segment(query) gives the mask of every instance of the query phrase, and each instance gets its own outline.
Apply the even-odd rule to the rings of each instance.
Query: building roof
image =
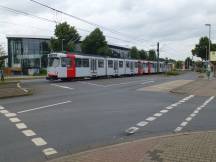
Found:
[[[51,36],[47,36],[33,35],[6,35],[6,38],[22,38],[35,39],[51,39]]]

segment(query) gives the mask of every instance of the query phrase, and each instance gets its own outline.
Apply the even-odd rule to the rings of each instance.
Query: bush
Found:
[[[45,69],[41,69],[39,73],[41,75],[47,75],[47,70]]]
[[[179,72],[175,71],[169,71],[171,72],[166,72],[166,75],[171,76],[175,76],[179,75]]]

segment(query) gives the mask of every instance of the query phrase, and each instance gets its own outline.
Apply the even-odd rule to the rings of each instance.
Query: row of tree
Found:
[[[201,37],[198,44],[196,44],[194,49],[192,49],[192,52],[191,50],[193,56],[195,56],[199,57],[203,60],[209,60],[209,40],[210,42],[211,47],[210,50],[212,51],[216,51],[216,44],[214,44],[210,41],[208,37]]]
[[[63,50],[63,51],[74,52],[76,49],[76,44],[80,43],[80,39],[81,37],[75,27],[71,26],[65,22],[57,25],[56,26],[54,34],[56,36],[51,38],[51,47],[52,51],[59,52]],[[113,57],[111,49],[108,46],[108,42],[107,44],[106,38],[103,34],[103,32],[98,28],[97,28],[89,34],[81,43],[81,46],[82,52],[90,54],[106,56],[111,56]],[[129,54],[130,54],[131,58],[135,59],[156,60],[157,60],[157,58],[155,50],[146,51],[144,50],[139,50],[135,47],[132,47]]]

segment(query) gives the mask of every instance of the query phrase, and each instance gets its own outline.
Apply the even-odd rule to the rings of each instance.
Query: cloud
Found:
[[[117,0],[113,1],[101,0],[84,0],[80,1],[74,0],[66,0],[62,1],[56,0],[40,0],[51,6],[85,19],[115,30],[120,31],[123,35],[116,35],[107,31],[103,31],[107,35],[130,41],[130,43],[109,38],[107,39],[110,43],[133,46],[134,44],[140,48],[151,48],[159,41],[163,44],[169,44],[170,48],[167,47],[163,49],[162,56],[178,59],[185,59],[186,57],[191,55],[191,50],[200,37],[207,35],[208,31],[204,24],[209,23],[216,25],[216,12],[215,8],[216,4],[216,0],[207,0],[203,1],[199,0],[160,0],[138,0],[134,1],[128,0]],[[5,40],[3,34],[15,34],[46,35],[52,35],[55,24],[50,23],[8,12],[4,9],[0,8],[0,22],[1,26],[0,33],[1,42]],[[16,1],[12,0],[5,1],[1,0],[1,4],[15,9],[25,11],[40,16],[59,21],[67,21],[78,28],[82,28],[93,31],[94,27],[60,14],[58,14],[46,8],[33,3],[29,0]],[[215,41],[216,30],[212,29],[212,37]],[[80,31],[80,32],[84,37],[88,33]],[[6,21],[9,23],[4,23],[1,21]],[[11,23],[19,24],[18,25],[10,24]]]

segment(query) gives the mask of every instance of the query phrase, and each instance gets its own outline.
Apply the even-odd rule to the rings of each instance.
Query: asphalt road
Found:
[[[193,96],[185,95],[178,95],[166,92],[158,92],[136,91],[144,87],[181,79],[189,80],[193,80],[197,77],[195,73],[187,73],[182,75],[174,77],[166,77],[162,75],[151,75],[139,77],[114,78],[108,79],[87,80],[71,82],[50,82],[43,80],[23,81],[23,86],[27,88],[33,88],[34,94],[33,96],[15,98],[0,100],[0,105],[4,107],[11,115],[7,116],[3,114],[5,112],[0,113],[0,162],[42,162],[50,159],[100,146],[146,137],[172,133],[177,132],[207,130],[211,130],[215,129],[216,114],[215,107],[216,99],[208,97]],[[127,136],[125,130],[131,127],[135,127],[139,129],[134,135]],[[196,113],[196,109],[203,105],[203,109]]]

